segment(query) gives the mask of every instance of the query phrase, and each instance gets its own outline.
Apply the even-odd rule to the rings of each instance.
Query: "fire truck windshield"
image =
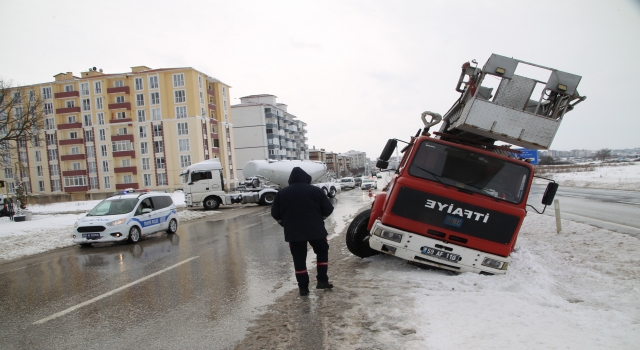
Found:
[[[409,168],[409,174],[416,177],[438,182],[467,191],[501,199],[516,204],[521,203],[526,192],[525,187],[531,174],[527,167],[482,154],[433,142],[422,141]]]

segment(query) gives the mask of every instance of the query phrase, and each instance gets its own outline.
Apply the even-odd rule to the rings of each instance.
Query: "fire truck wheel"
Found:
[[[261,197],[259,201],[259,204],[264,205],[271,205],[275,199],[275,194],[273,193],[267,192],[269,193],[264,193]]]
[[[212,197],[208,197],[204,200],[203,205],[205,210],[214,210],[218,208],[220,204],[220,202],[218,198],[211,196]]]
[[[337,192],[336,188],[335,187],[331,187],[331,188],[328,195],[329,198],[334,198],[336,196]]]
[[[364,211],[356,216],[351,223],[346,234],[346,243],[347,247],[351,253],[361,258],[363,258],[379,254],[379,252],[369,247],[369,239],[370,235],[367,229],[368,222],[371,214],[371,209]]]

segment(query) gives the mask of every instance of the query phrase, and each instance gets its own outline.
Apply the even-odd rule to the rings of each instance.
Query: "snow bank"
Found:
[[[102,200],[91,200],[87,201],[63,202],[41,205],[35,204],[29,205],[29,209],[34,213],[41,214],[68,213],[86,213],[95,207]],[[185,202],[184,193],[181,191],[177,191],[170,194],[174,202],[178,208],[185,207]]]
[[[597,188],[640,191],[640,162],[623,163],[623,166],[609,166],[595,167],[593,171],[560,173],[540,174],[540,176],[549,177],[556,181],[562,186]],[[546,184],[546,181],[536,179],[534,183]]]

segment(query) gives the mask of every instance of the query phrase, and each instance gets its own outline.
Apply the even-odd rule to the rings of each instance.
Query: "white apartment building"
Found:
[[[365,168],[367,161],[366,152],[362,152],[353,150],[351,150],[340,155],[352,158],[351,164],[350,168],[355,169]]]

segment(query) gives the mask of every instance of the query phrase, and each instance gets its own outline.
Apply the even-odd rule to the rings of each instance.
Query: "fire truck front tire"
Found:
[[[361,258],[364,258],[378,254],[379,252],[369,247],[369,240],[370,234],[367,228],[371,211],[370,209],[364,211],[356,216],[351,223],[346,234],[346,244],[349,251],[353,254]]]
[[[216,197],[212,196],[208,197],[203,201],[203,206],[205,210],[214,210],[218,208],[220,204],[220,200]]]

